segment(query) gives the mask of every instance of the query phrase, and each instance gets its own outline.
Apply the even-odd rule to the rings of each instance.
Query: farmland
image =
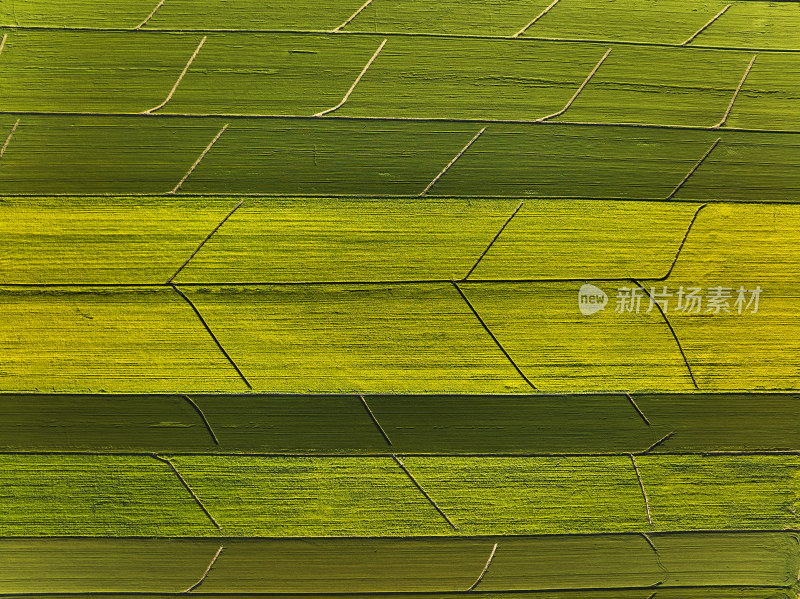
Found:
[[[316,598],[372,596],[585,599],[797,599],[800,564],[800,395],[800,210],[800,11],[790,2],[654,0],[355,0],[326,1],[176,0],[118,2],[15,0],[0,3],[0,540],[0,595],[54,597],[100,595]]]

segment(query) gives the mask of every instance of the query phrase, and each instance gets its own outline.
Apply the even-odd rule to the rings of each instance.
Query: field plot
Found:
[[[445,40],[434,38],[398,37],[390,40],[343,107],[333,114],[340,116],[381,116],[427,118],[515,119],[534,120],[556,112],[564,106],[605,52],[605,48],[594,44],[561,44],[530,42],[522,44],[513,40]]]
[[[647,43],[680,44],[690,37],[725,7],[726,2],[722,0],[704,0],[697,2],[687,2],[683,0],[660,0],[656,2],[641,2],[637,0],[562,0],[525,32],[524,37],[626,41]],[[752,22],[742,25],[752,29]]]
[[[134,27],[143,20],[156,4],[150,0],[134,0],[122,2],[112,2],[102,9],[98,9],[98,3],[92,0],[67,0],[56,3],[49,0],[26,0],[22,1],[3,2],[0,6],[0,26],[11,27],[86,27],[109,28],[119,27],[130,28]]]
[[[4,284],[48,285],[57,284],[163,284],[171,277],[202,241],[238,202],[234,200],[207,198],[199,200],[138,197],[91,198],[75,197],[4,198],[0,206],[0,247],[0,281]]]
[[[288,4],[274,0],[238,0],[235,4],[221,0],[207,0],[203,2],[204,10],[198,10],[196,2],[189,0],[171,0],[162,5],[143,28],[150,29],[188,29],[211,30],[215,29],[331,31],[341,25],[359,9],[364,0],[300,0]],[[155,8],[157,2],[152,2],[151,7]],[[146,10],[142,18],[148,14]]]
[[[568,121],[613,123],[637,123],[700,126],[708,127],[719,123],[753,55],[745,53],[713,50],[697,50],[690,53],[684,49],[623,46],[615,48],[570,108],[557,119]],[[775,128],[772,119],[765,116],[764,120],[751,126],[766,128]]]
[[[178,396],[50,395],[0,395],[0,450],[68,451],[253,452],[310,454],[329,453],[356,454],[401,453],[452,454],[560,454],[713,451],[788,451],[800,449],[800,423],[794,418],[800,399],[793,394],[746,394],[634,395],[524,395],[506,396],[410,395],[357,396],[221,395]]]
[[[200,35],[142,36],[122,33],[59,31],[32,31],[21,30],[8,32],[0,63],[0,83],[4,91],[0,100],[0,110],[30,112],[48,111],[67,112],[139,112],[157,105],[164,99],[200,40]]]
[[[51,454],[47,455],[2,455],[0,477],[4,491],[0,501],[0,533],[6,536],[152,536],[201,535],[217,532],[168,465],[148,456],[76,456]]]
[[[757,62],[758,67],[753,69],[744,84],[726,124],[732,127],[753,128],[800,129],[800,117],[797,107],[800,96],[800,62],[796,53],[764,53],[759,55]]]
[[[692,45],[701,45],[725,47],[735,47],[800,50],[800,11],[796,2],[769,2],[739,1],[733,2],[730,9],[696,38]]]
[[[644,599],[643,590],[656,584],[667,597],[689,597],[673,587],[704,584],[713,589],[716,585],[789,586],[797,568],[796,536],[784,533],[654,534],[650,538],[658,550],[658,556],[640,535],[455,539],[387,539],[387,538],[317,539],[6,539],[0,544],[0,553],[12,567],[0,574],[0,592],[172,592],[185,589],[200,579],[200,573],[221,546],[223,548],[197,591],[212,598],[214,593],[324,593],[353,598],[345,593],[437,592],[436,597],[448,597],[473,586],[491,551],[496,552],[474,595],[488,599],[492,591],[571,589],[572,595],[555,592],[541,595],[551,599],[574,595],[574,592],[590,587],[615,590],[617,597]],[[717,587],[714,597],[767,597],[765,589],[760,596],[741,589],[739,596]],[[601,591],[586,591],[580,597],[609,598]],[[108,575],[109,570],[122,573],[118,581]],[[695,596],[708,597],[700,588]],[[622,589],[640,588],[637,594]]]
[[[11,194],[129,193],[134,194],[162,194],[172,190],[224,123],[205,120],[140,119],[75,116],[66,117],[22,116],[0,161],[0,193]],[[0,129],[10,131],[17,117],[0,116]]]
[[[510,36],[520,31],[548,6],[551,0],[446,0],[438,2],[431,0],[373,0],[343,31],[402,33],[417,33],[467,35]]]
[[[255,389],[277,392],[368,392],[372,390],[397,393],[416,392],[523,392],[531,389],[497,347],[449,283],[429,285],[382,285],[362,287],[335,286],[247,288],[222,287],[184,288],[186,292]]]
[[[212,387],[222,391],[245,391],[246,386],[204,329],[198,318],[180,297],[168,288],[154,290],[108,289],[102,290],[88,288],[72,292],[61,290],[9,290],[0,294],[3,315],[0,334],[4,357],[0,389],[10,391],[102,392],[107,391],[128,392],[145,389],[150,392],[207,391]]]

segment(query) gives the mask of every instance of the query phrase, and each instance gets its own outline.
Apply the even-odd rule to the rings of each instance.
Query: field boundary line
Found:
[[[141,112],[142,115],[149,115],[161,109],[170,101],[185,75],[206,41],[207,36],[204,36],[199,43],[180,74],[166,98],[162,103],[154,107]]]
[[[731,8],[732,4],[728,4],[718,13],[705,24],[697,31],[685,41],[679,45],[681,46],[686,46],[689,44],[709,27],[723,15]]]
[[[670,200],[677,194],[690,178],[700,167],[717,146],[721,142],[722,138],[717,138],[690,170],[670,193],[666,196],[665,200]]]
[[[152,18],[165,2],[165,0],[160,0],[150,14],[140,23],[133,29],[134,31],[139,30]]]
[[[462,281],[466,281],[476,268],[503,232],[507,226],[522,207],[524,202],[520,202],[519,204],[510,216],[506,220],[470,269],[467,274],[463,277]]]
[[[415,478],[402,461],[398,458],[396,454],[392,454],[392,458],[412,482],[428,501],[453,529],[457,531],[459,530],[457,526],[438,505],[428,493]]]
[[[485,125],[455,156],[434,178],[419,195],[420,198],[426,196],[431,189],[449,170],[456,162],[478,139],[486,130],[487,128]]]
[[[519,38],[522,35],[532,26],[549,12],[560,0],[553,0],[553,2],[548,6],[526,25],[519,31],[510,37],[513,39]]]
[[[373,55],[366,64],[344,96],[342,100],[338,104],[331,108],[322,111],[313,115],[313,117],[322,117],[339,109],[345,104],[370,67],[376,59],[388,41],[388,37],[381,42],[381,43]]]
[[[695,389],[700,390],[692,369],[681,343],[667,315],[662,308],[658,301],[653,301],[650,291],[643,286],[639,281],[635,279],[630,280],[643,291],[648,298],[653,302],[668,328],[677,345]]]
[[[643,451],[638,453],[638,455],[645,455],[649,453],[654,449],[665,442],[669,439],[674,436],[675,431],[668,433],[658,440],[652,444],[646,449]],[[704,452],[693,452],[694,456],[698,453],[702,455],[709,454],[713,454],[716,452]],[[744,452],[738,452],[734,451],[731,455],[748,455]],[[664,451],[664,455],[670,455],[670,454]],[[719,455],[722,455],[721,451]]]
[[[692,229],[699,214],[708,204],[704,203],[697,208],[685,232],[681,242],[678,248],[671,264],[665,275],[655,279],[648,279],[644,278],[640,280],[661,281],[665,281],[671,275]]]
[[[170,286],[193,310],[204,327],[230,364],[231,364],[247,387],[252,390],[252,386],[232,358],[224,348],[200,312],[195,305],[175,284],[171,285]]]
[[[373,412],[368,404],[364,395],[359,393],[360,400],[367,413],[389,446],[392,446],[392,443],[388,435],[379,422],[377,418]]]
[[[246,201],[243,199],[224,217],[208,235],[204,238],[193,252],[166,282],[169,286],[173,281],[182,271],[210,239],[222,226],[243,204]]]
[[[9,145],[14,134],[19,124],[21,119],[18,118],[12,127],[5,141],[0,149],[0,157],[1,159],[6,150]]]
[[[571,106],[591,80],[610,54],[613,48],[609,48],[592,70],[563,108],[557,112],[540,118],[535,121],[537,123],[542,123],[550,119],[555,118],[565,113]]]
[[[649,420],[644,413],[639,407],[634,400],[631,394],[626,392],[624,395],[647,426],[653,426]]]
[[[650,586],[660,586],[666,582],[670,575],[669,571],[664,564],[657,548],[652,540],[647,533],[643,531],[639,533],[653,552],[656,563],[663,573],[663,580],[662,580]],[[648,599],[650,599],[656,595],[655,591]]]
[[[522,371],[490,329],[461,289],[456,281],[451,281],[451,283],[477,319],[481,325],[518,373],[532,389],[537,390],[535,386]]]
[[[345,21],[337,27],[328,33],[339,33],[342,29],[348,25],[364,10],[371,4],[373,0],[368,0],[359,8]]]
[[[7,38],[7,33],[4,33],[0,39],[0,54],[1,54],[4,48]]]
[[[646,492],[644,484],[642,479],[633,453],[630,453],[629,456],[636,476],[645,505],[648,523],[652,528],[653,524],[649,503],[649,500]]]
[[[200,416],[214,443],[219,446],[220,445],[219,441],[208,420],[199,406],[189,395],[183,394],[182,396],[197,413]]]
[[[150,454],[155,459],[168,465],[172,471],[197,504],[208,518],[218,530],[222,530],[221,526],[213,517],[196,494],[191,488],[188,483],[183,477],[172,462],[167,458],[161,456],[155,453]]]
[[[173,195],[177,193],[181,187],[212,148],[227,129],[231,123],[226,123],[202,152],[186,173],[171,191],[167,192],[167,195]]]
[[[488,559],[482,571],[478,577],[475,581],[467,590],[468,592],[474,590],[484,578],[495,556],[498,547],[498,543],[495,543],[492,549]]]
[[[755,54],[751,59],[739,83],[721,120],[715,125],[710,128],[714,129],[718,129],[724,125],[728,118],[731,112],[735,102],[759,54]]]
[[[218,549],[205,570],[199,580],[189,587],[182,592],[186,594],[190,593],[197,588],[204,582],[225,547],[221,545]]]

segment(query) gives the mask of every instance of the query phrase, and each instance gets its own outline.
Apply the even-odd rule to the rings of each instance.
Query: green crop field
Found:
[[[370,597],[519,599],[799,599],[800,574],[800,13],[798,2],[754,0],[299,0],[112,0],[0,0],[0,597],[168,597],[319,599]]]

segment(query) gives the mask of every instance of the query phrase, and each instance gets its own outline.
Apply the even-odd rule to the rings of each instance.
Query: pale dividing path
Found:
[[[5,45],[7,38],[7,34],[3,34],[2,38],[0,38],[0,53],[2,53],[2,51]]]
[[[167,192],[169,194],[175,194],[193,172],[202,160],[216,143],[229,126],[227,122],[216,135],[192,165],[187,172],[171,191]]]
[[[365,9],[371,4],[373,0],[368,0],[358,9],[345,21],[334,29],[329,32],[331,33],[339,33],[342,29],[348,25]]]
[[[713,126],[712,128],[716,129],[722,127],[727,120],[731,112],[735,102],[751,70],[756,60],[758,55],[754,55],[750,61],[744,73],[722,118],[720,122]]]
[[[610,54],[613,48],[609,48],[582,83],[570,99],[562,109],[555,113],[537,119],[538,122],[542,122],[560,116],[566,112],[578,97],[591,80]]]
[[[721,141],[721,138],[717,138],[709,148],[690,170],[676,187],[666,196],[665,200],[671,200],[689,179],[699,168]]]
[[[138,25],[133,30],[138,30],[142,28],[156,13],[161,7],[164,4],[165,0],[160,0],[150,14]]]
[[[483,127],[456,155],[436,176],[419,195],[421,197],[425,196],[430,190],[448,171],[456,162],[477,140],[485,131],[487,127]]]
[[[354,82],[346,93],[341,101],[335,106],[313,115],[315,117],[321,117],[337,110],[344,105],[359,83],[386,44],[389,39],[384,39],[378,48],[359,74]]]
[[[204,36],[201,40],[182,71],[166,98],[162,103],[154,107],[144,111],[140,114],[150,114],[162,108],[170,101],[185,75],[208,37]]]
[[[697,31],[685,41],[679,45],[684,46],[690,43],[700,35],[704,31],[723,15],[730,9],[732,5],[730,4],[723,8],[720,12],[711,19]]]
[[[498,547],[498,543],[495,543],[492,549],[488,559],[482,571],[476,580],[466,591],[473,591],[479,584],[482,581],[490,566],[496,553]]]
[[[517,38],[524,34],[527,30],[548,13],[560,0],[553,0],[553,2],[549,5],[540,13],[519,31],[510,37],[512,38]]]
[[[220,546],[213,557],[202,575],[198,580],[198,581],[182,592],[186,593],[190,593],[201,585],[205,580],[219,557],[223,550],[225,546]]]
[[[21,119],[17,119],[10,131],[5,141],[0,149],[0,159],[3,156],[12,139],[13,136],[19,124],[20,120]]]

